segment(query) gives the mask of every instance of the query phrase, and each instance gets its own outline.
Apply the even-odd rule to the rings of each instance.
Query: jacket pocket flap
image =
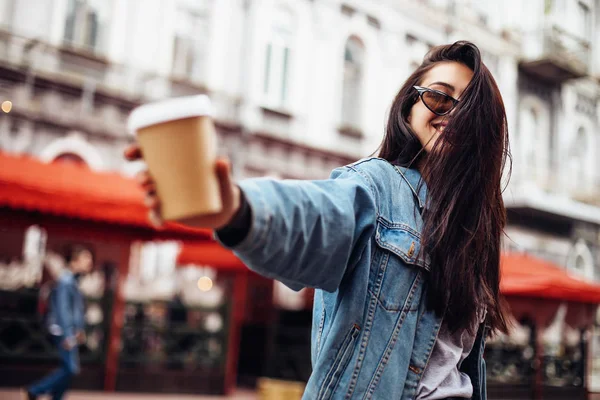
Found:
[[[376,234],[375,238],[378,246],[391,252],[403,259],[407,264],[418,265],[429,271],[430,269],[430,261],[428,256],[420,257],[421,241],[419,234],[415,231],[406,225],[400,224],[392,224],[385,221],[379,220],[377,226]]]

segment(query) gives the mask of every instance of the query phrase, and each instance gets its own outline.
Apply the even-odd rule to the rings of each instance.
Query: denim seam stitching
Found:
[[[327,394],[326,390],[327,390],[329,386],[329,382],[332,378],[334,373],[334,368],[336,367],[337,361],[337,356],[326,375],[324,380],[321,386],[318,394],[316,398],[320,400],[325,399],[325,395]],[[339,350],[341,350],[344,346],[347,339],[346,335]]]
[[[408,185],[415,196],[417,198],[419,206],[421,209],[425,207],[424,206],[417,192],[401,170],[400,171],[399,167],[394,165],[394,169],[401,175],[404,180]]]
[[[368,292],[372,294],[372,299],[370,300],[369,305],[366,322],[363,331],[363,337],[360,343],[359,352],[357,359],[351,378],[345,399],[347,400],[351,399],[355,389],[362,365],[370,337],[371,329],[373,323],[377,305],[377,298],[369,289]]]
[[[376,226],[376,242],[382,247],[387,249],[391,251],[393,249],[403,254],[399,256],[401,256],[407,263],[420,266],[429,271],[431,270],[430,264],[427,260],[428,257],[424,260],[417,258],[413,261],[403,250],[396,246],[392,244],[388,244],[379,240],[380,235]],[[402,223],[394,223],[387,221],[384,217],[378,216],[376,221],[387,228],[399,228],[413,235],[419,243],[419,247],[422,246],[421,239],[421,235],[417,232],[407,225]]]
[[[375,374],[371,380],[364,397],[367,400],[371,399],[378,384],[384,369],[392,353],[398,338],[402,325],[408,313],[409,312],[403,311],[400,314],[392,335],[388,342],[383,356],[380,360]],[[414,280],[410,291],[405,303],[404,309],[412,303],[415,292],[421,280],[421,274],[417,274]]]
[[[374,201],[377,199],[374,188],[373,183],[370,177],[362,171],[359,169],[355,168],[352,166],[347,166],[348,169],[358,174],[364,179],[368,186]],[[378,209],[378,204],[376,204],[376,208]]]
[[[416,265],[421,267],[429,271],[430,267],[426,265],[423,261],[409,257],[402,249],[394,245],[383,242],[377,241],[378,245],[383,249],[387,250],[399,256],[405,262],[410,265]]]
[[[323,400],[327,398],[327,395],[331,386],[334,382],[335,375],[339,372],[339,368],[353,340],[354,332],[358,330],[354,324],[348,333],[347,333],[335,359],[325,380],[322,385],[317,398]],[[331,394],[333,394],[333,390],[332,388]],[[327,385],[325,388],[325,383]]]
[[[379,217],[378,220],[383,225],[387,227],[388,228],[400,228],[407,231],[408,232],[413,235],[417,239],[421,240],[422,237],[420,233],[412,228],[412,227],[404,223],[396,223],[389,221],[383,217]]]
[[[378,299],[381,293],[381,288],[383,283],[383,279],[385,275],[389,261],[390,256],[389,252],[384,252],[380,267],[378,270],[377,279],[375,283],[374,290],[375,288],[376,299]],[[369,385],[367,388],[367,392],[369,390],[368,389]],[[373,377],[371,380],[372,381]],[[366,392],[365,395],[366,397]]]
[[[426,357],[423,362],[424,366],[420,374],[416,374],[418,378],[416,384],[417,389],[419,385],[430,360],[431,355],[433,347],[438,338],[441,325],[441,322],[440,322],[443,318],[436,323],[435,328],[435,334],[430,340],[427,349]]]
[[[272,221],[272,215],[264,200],[262,195],[257,198],[256,210],[252,209],[252,204],[250,204],[251,210],[255,213],[250,230],[246,238],[243,239],[242,242],[237,245],[232,247],[232,250],[236,251],[253,252],[259,247],[263,246],[270,229]],[[253,240],[257,230],[259,235]],[[258,218],[255,221],[254,218]]]
[[[316,358],[318,358],[319,357],[321,348],[320,349],[321,344],[322,334],[324,326],[325,314],[325,305],[322,299],[321,303],[322,307],[322,315],[320,321],[318,330],[317,343],[317,347]]]
[[[376,311],[377,303],[379,302],[378,297],[382,285],[383,277],[387,268],[387,264],[389,260],[389,254],[383,253],[382,259],[380,262],[380,268],[378,268],[377,278],[374,286],[375,292],[368,288],[367,287],[367,292],[371,294],[373,297],[369,303],[369,307],[367,317],[363,331],[363,339],[361,340],[360,349],[346,396],[346,399],[350,399],[354,391],[360,371],[370,336],[371,329]],[[385,267],[381,267],[383,263],[385,263]]]

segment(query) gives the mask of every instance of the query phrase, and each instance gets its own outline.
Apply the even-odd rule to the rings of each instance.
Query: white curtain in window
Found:
[[[539,145],[539,130],[540,130],[538,117],[535,111],[531,108],[523,110],[520,117],[520,132],[518,141],[521,143],[515,143],[515,146],[521,146],[522,150],[523,171],[524,175],[535,178],[539,169],[541,168],[539,157],[539,149],[537,148]]]
[[[590,172],[586,170],[587,164],[587,154],[589,145],[587,142],[587,135],[585,130],[582,126],[578,130],[570,146],[568,156],[569,162],[570,182],[574,189],[584,189],[584,185],[588,184],[587,178]]]
[[[290,69],[294,35],[295,37],[295,19],[293,13],[285,7],[279,7],[274,10],[270,34],[265,51],[264,93],[267,104],[277,107],[285,106],[289,96],[289,89]]]
[[[210,18],[208,5],[205,7],[192,9],[188,8],[180,9],[177,15],[177,22],[174,40],[173,57],[173,75],[178,77],[190,79],[196,81],[201,81],[205,78],[204,73],[208,43]]]
[[[92,51],[97,52],[103,50],[103,36],[110,18],[111,6],[112,1],[102,0],[69,0],[68,4],[65,24],[64,39],[69,44],[86,48]]]
[[[591,22],[591,14],[589,6],[583,1],[577,1],[577,11],[576,20],[575,32],[577,32],[581,38],[588,40],[590,39],[591,30],[590,26]]]
[[[355,128],[361,128],[361,123],[363,100],[364,60],[365,49],[361,40],[355,36],[351,36],[347,41],[344,51],[344,61],[342,103],[342,124]]]

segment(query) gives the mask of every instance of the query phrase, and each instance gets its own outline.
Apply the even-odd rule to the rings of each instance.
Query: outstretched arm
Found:
[[[234,250],[237,256],[251,269],[262,275],[279,280],[296,290],[306,286],[321,288],[330,291],[336,290],[347,270],[352,268],[360,256],[374,229],[377,211],[375,198],[367,178],[348,166],[334,171],[329,180],[311,181],[280,181],[269,179],[255,179],[242,181],[239,185],[243,194],[241,210],[231,223],[234,229],[229,226],[217,231],[217,238]],[[244,204],[249,206],[244,213]]]

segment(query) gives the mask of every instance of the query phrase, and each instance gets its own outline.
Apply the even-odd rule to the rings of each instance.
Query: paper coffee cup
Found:
[[[218,213],[222,208],[219,185],[215,170],[217,147],[216,131],[212,119],[212,106],[209,98],[204,95],[199,95],[172,99],[143,105],[134,109],[128,118],[128,131],[136,136],[151,175],[156,183],[157,194],[161,202],[161,215],[163,219],[181,221],[200,215]]]

